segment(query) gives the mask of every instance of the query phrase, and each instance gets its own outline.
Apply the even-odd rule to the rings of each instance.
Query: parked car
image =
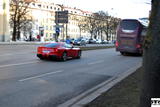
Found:
[[[73,44],[75,39],[73,37],[71,40],[72,45]]]
[[[108,44],[112,44],[112,41],[110,40],[106,42],[108,42]]]
[[[84,43],[89,44],[89,39],[87,38],[81,38],[86,42]]]
[[[96,43],[96,39],[94,39],[90,38],[89,40],[89,44],[95,44]]]
[[[64,43],[60,42],[56,42],[54,43],[50,43],[43,46],[38,47],[37,52],[37,57],[41,59],[58,59],[64,61],[65,61],[69,58],[80,58],[81,56],[81,49],[79,48],[75,48],[71,45],[63,42]]]
[[[102,40],[102,44],[107,44],[108,43],[107,40]]]
[[[100,39],[96,39],[96,43],[99,44],[103,43],[102,42],[102,40]]]
[[[76,39],[75,38],[73,45],[86,46],[86,41],[84,39],[80,38]]]

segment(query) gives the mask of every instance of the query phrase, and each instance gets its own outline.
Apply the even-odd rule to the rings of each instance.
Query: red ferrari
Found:
[[[66,43],[56,42],[54,43],[50,43],[43,46],[38,47],[37,52],[37,57],[39,57],[41,59],[49,58],[50,59],[58,59],[64,61],[65,61],[69,58],[75,58],[79,59],[81,56],[81,52],[80,48],[76,48],[71,45]]]

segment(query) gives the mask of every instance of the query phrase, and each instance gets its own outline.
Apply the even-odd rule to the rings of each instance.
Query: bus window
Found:
[[[120,24],[121,27],[123,32],[127,33],[131,33],[135,31],[139,25],[137,21],[131,20],[123,20]]]

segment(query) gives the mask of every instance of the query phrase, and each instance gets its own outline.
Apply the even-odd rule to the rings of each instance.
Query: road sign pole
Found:
[[[64,42],[65,32],[65,27],[64,27],[63,28],[63,40]],[[63,22],[63,27],[64,25],[64,24]]]
[[[66,22],[66,40],[68,36],[68,30],[67,32],[68,28],[68,24]]]

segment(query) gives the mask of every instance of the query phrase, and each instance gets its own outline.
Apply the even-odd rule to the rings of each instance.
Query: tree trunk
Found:
[[[17,30],[16,27],[16,23],[14,22],[13,30],[12,37],[12,41],[16,41]]]
[[[79,29],[80,31],[80,39],[81,37],[81,28]]]
[[[91,31],[90,30],[91,38],[93,38],[93,32]]]
[[[103,31],[101,29],[101,40],[103,40]]]
[[[17,34],[17,40],[20,40],[20,32],[21,34],[20,29],[18,29]]]
[[[152,9],[150,19],[150,24],[149,26],[147,35],[144,42],[144,52],[143,61],[144,73],[144,77],[143,86],[141,92],[142,92],[140,100],[140,107],[151,107],[151,98],[160,98],[160,1],[158,0],[152,0]]]

